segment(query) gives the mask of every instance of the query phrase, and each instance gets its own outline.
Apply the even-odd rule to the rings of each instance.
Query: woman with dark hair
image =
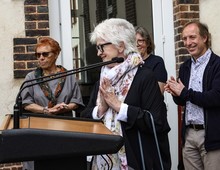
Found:
[[[136,44],[139,51],[145,63],[143,65],[151,69],[154,73],[158,81],[158,83],[160,87],[161,92],[164,93],[164,87],[166,83],[167,79],[167,72],[165,67],[164,60],[159,56],[153,54],[153,51],[155,47],[154,43],[151,37],[148,32],[144,27],[139,26],[135,27],[136,35]]]
[[[164,93],[164,86],[166,85],[167,77],[167,73],[164,62],[162,58],[162,57],[152,54],[155,47],[154,43],[148,32],[144,27],[138,26],[136,28],[135,26],[136,36],[136,44],[139,51],[144,61],[144,66],[145,66],[151,69],[154,73],[156,77],[162,94]],[[159,146],[161,153],[161,155],[165,170],[170,170],[171,168],[171,159],[169,143],[168,135],[165,135],[165,134],[158,137],[159,142]]]

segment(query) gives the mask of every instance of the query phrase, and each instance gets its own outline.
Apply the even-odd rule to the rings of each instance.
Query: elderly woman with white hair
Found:
[[[112,60],[115,57],[121,57],[125,60],[121,63],[116,63],[103,66],[101,70],[100,79],[95,86],[90,98],[87,108],[81,113],[82,117],[97,119],[102,119],[106,127],[110,129],[115,134],[123,136],[125,141],[124,145],[117,154],[102,155],[94,156],[92,163],[92,169],[107,169],[110,165],[113,170],[128,169],[143,170],[144,168],[157,170],[160,169],[159,158],[154,138],[151,122],[146,110],[152,113],[158,137],[161,135],[167,135],[170,130],[167,120],[167,113],[165,104],[156,79],[152,71],[142,66],[143,62],[142,58],[138,52],[135,43],[135,30],[132,24],[124,19],[112,18],[104,21],[97,25],[91,35],[90,39],[93,44],[96,44],[98,56],[102,59],[103,62]]]

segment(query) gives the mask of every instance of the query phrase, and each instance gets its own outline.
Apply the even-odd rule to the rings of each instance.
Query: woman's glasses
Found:
[[[38,53],[36,51],[35,56],[38,58],[40,58],[42,54],[43,57],[49,57],[49,56],[51,52],[50,50],[50,52],[46,52]]]
[[[106,42],[108,43],[101,44],[96,46],[97,52],[98,50],[103,53],[104,51],[104,49],[103,49],[105,45],[109,45],[113,43],[110,42]]]
[[[137,45],[143,45],[145,41],[144,39],[138,39],[136,42]]]

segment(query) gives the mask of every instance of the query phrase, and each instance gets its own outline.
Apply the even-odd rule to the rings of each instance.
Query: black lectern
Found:
[[[35,161],[35,170],[69,170],[73,169],[82,170],[86,170],[86,156],[112,153],[116,153],[123,145],[123,138],[120,136],[112,134],[103,124],[103,122],[84,119],[44,116],[29,115],[25,118],[20,119],[20,129],[13,129],[13,118],[7,114],[6,119],[0,129],[0,163],[4,163],[26,161]]]

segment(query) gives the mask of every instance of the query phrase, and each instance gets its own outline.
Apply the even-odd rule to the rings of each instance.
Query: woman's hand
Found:
[[[100,91],[99,95],[100,93],[99,99],[100,99],[98,107],[98,117],[102,117],[108,109],[109,107]]]
[[[30,104],[24,107],[25,110],[30,111],[36,113],[41,113],[49,115],[55,115],[61,113],[70,111],[78,108],[78,105],[76,103],[72,103],[66,104],[63,102],[62,103],[56,104],[54,107],[50,108],[41,106],[34,103],[32,104]]]
[[[121,103],[118,99],[114,92],[114,87],[111,86],[113,85],[111,85],[109,80],[105,78],[104,78],[100,86],[100,91],[101,95],[103,98],[106,104],[113,109],[118,112],[119,112],[121,104]]]
[[[70,110],[68,105],[63,102],[58,104],[57,104],[53,107],[52,108],[48,108],[48,113],[46,114],[50,115],[62,113],[67,111]]]

